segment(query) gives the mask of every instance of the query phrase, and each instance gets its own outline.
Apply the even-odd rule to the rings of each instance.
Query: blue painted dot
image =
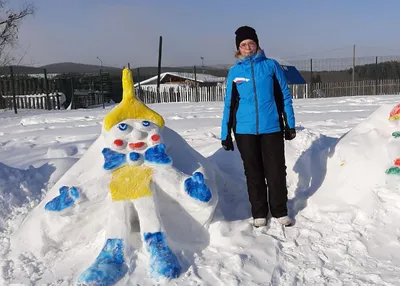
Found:
[[[123,131],[127,130],[128,126],[128,125],[124,123],[120,123],[118,126],[118,128],[122,131]]]
[[[146,127],[150,126],[150,122],[148,121],[142,121],[142,125]]]

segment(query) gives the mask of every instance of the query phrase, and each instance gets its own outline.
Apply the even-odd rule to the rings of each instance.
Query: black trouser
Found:
[[[253,218],[266,218],[270,209],[273,217],[281,217],[287,215],[287,205],[286,169],[285,160],[284,141],[282,132],[257,135],[239,134],[234,134],[243,163],[247,183],[247,187],[252,210]],[[266,186],[265,178],[268,181]]]

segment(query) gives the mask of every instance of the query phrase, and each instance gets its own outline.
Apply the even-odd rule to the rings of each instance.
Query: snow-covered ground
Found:
[[[400,285],[400,188],[396,176],[384,174],[393,164],[393,160],[400,156],[400,144],[390,135],[399,127],[388,121],[389,112],[400,100],[400,95],[387,96],[349,97],[325,99],[300,99],[294,101],[296,118],[297,138],[286,144],[290,215],[295,217],[296,223],[293,227],[284,229],[272,220],[267,228],[253,229],[250,223],[250,210],[239,152],[227,152],[221,149],[219,137],[223,103],[177,103],[148,105],[164,117],[167,127],[181,136],[190,146],[204,157],[219,175],[219,199],[214,217],[209,226],[205,244],[188,249],[174,248],[185,266],[183,274],[169,285]],[[79,260],[70,259],[73,248],[79,244],[77,239],[60,243],[58,235],[44,229],[32,228],[33,215],[44,213],[43,206],[50,197],[47,191],[53,188],[67,171],[73,167],[99,137],[104,116],[114,106],[108,106],[105,110],[100,107],[85,110],[39,111],[22,110],[16,115],[11,111],[0,111],[0,285],[71,285],[80,273],[98,255],[96,251]],[[139,246],[133,257],[135,266],[119,285],[154,285],[147,273],[146,258]],[[68,232],[81,229],[81,235],[93,233],[95,226],[103,224],[104,214],[87,222],[67,225]],[[185,143],[176,136],[168,136],[169,144],[179,148]],[[41,249],[24,249],[23,243],[34,246],[39,235],[42,243]],[[104,240],[92,238],[93,245],[88,245],[86,251],[102,246]],[[89,175],[93,166],[89,163],[85,164]],[[184,233],[178,226],[175,232],[180,235]],[[99,213],[99,209],[93,206],[93,211]]]

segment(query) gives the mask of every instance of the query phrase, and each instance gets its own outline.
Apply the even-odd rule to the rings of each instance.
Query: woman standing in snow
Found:
[[[258,227],[266,225],[269,208],[273,217],[286,226],[292,225],[292,220],[288,217],[287,204],[286,170],[284,144],[284,139],[291,140],[296,137],[294,112],[292,104],[292,99],[283,70],[277,61],[267,58],[259,46],[258,37],[254,28],[243,26],[236,30],[236,63],[230,70],[227,78],[221,134],[222,145],[225,150],[234,150],[231,134],[232,130],[243,162],[253,219],[253,226]]]

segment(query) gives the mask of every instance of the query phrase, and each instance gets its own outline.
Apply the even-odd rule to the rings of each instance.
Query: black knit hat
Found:
[[[251,27],[247,26],[242,26],[238,28],[235,33],[236,35],[236,46],[238,51],[239,47],[239,46],[242,41],[247,40],[249,39],[254,41],[257,45],[258,48],[259,44],[258,37],[255,30]]]

